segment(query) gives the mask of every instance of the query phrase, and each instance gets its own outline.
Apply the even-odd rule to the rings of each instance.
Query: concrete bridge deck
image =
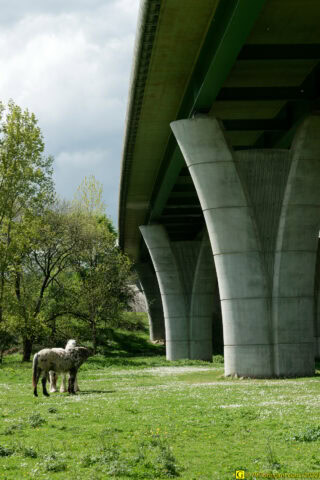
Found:
[[[226,373],[254,376],[298,375],[311,374],[314,368],[314,352],[318,355],[319,320],[318,305],[318,237],[320,218],[320,143],[319,105],[320,73],[320,4],[316,0],[185,0],[145,0],[141,5],[124,145],[119,212],[119,244],[135,261],[150,302],[150,316],[154,331],[162,338],[164,315],[168,358],[211,358],[213,345],[219,350],[223,331]]]

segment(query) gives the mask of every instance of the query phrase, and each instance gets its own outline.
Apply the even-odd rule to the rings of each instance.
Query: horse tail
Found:
[[[33,360],[32,378],[32,382],[34,390],[37,386],[37,379],[38,361],[38,353],[36,353]]]

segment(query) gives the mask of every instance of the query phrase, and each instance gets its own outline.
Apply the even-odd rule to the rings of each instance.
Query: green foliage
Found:
[[[93,454],[85,453],[81,459],[81,467],[88,468],[95,466],[102,472],[111,476],[118,477],[127,475],[139,478],[171,478],[179,476],[179,473],[176,460],[169,445],[167,440],[162,438],[158,435],[152,435],[138,444],[136,451],[132,454],[124,451],[118,443],[112,440],[106,441],[102,435],[102,446],[99,451]]]
[[[28,421],[29,425],[33,428],[37,428],[42,425],[46,423],[46,419],[41,416],[41,415],[37,413],[29,416]]]
[[[17,283],[17,277],[22,269],[23,258],[26,252],[32,247],[34,239],[34,221],[41,216],[47,205],[52,202],[54,195],[54,189],[52,179],[52,158],[44,156],[44,144],[41,132],[34,114],[24,111],[11,100],[6,107],[0,102],[0,322],[2,333],[11,334],[16,332],[12,327],[12,300],[15,294],[18,296]],[[29,323],[26,315],[24,315],[25,330],[25,338],[29,336]]]
[[[43,459],[43,467],[45,472],[64,472],[67,468],[67,464],[63,456],[63,455],[53,452],[52,453],[45,455]]]
[[[30,114],[27,109],[23,112],[19,106],[10,101],[7,107],[0,103],[0,179],[1,183],[0,196],[0,225],[8,227],[10,221],[19,218],[23,210],[33,212],[34,208],[42,208],[52,196],[53,192],[52,173],[52,158],[43,156],[44,146],[43,139],[34,114]]]
[[[36,458],[38,457],[38,453],[35,448],[32,447],[22,446],[20,450],[23,456],[27,458]]]
[[[213,363],[220,364],[220,365],[224,364],[224,359],[223,355],[214,355],[213,358]]]
[[[103,187],[101,183],[92,175],[88,176],[90,177],[85,177],[79,186],[76,193],[74,197],[73,203],[76,209],[83,212],[89,216],[95,215],[96,216],[103,216],[105,211],[105,205],[103,201]]]
[[[143,332],[149,332],[149,327],[148,323],[147,314],[143,312],[138,312],[122,311],[117,323],[117,327],[130,332],[134,332],[138,331]]]
[[[58,413],[58,412],[57,408],[53,407],[49,407],[48,412],[53,414]]]
[[[117,326],[122,312],[133,295],[128,285],[132,279],[130,260],[116,247],[116,233],[111,221],[106,214],[102,196],[102,186],[93,176],[84,179],[72,204],[55,199],[52,177],[52,158],[44,156],[44,141],[34,114],[24,111],[11,100],[6,107],[0,102],[0,362],[4,350],[13,345],[17,337],[22,341],[24,354],[22,359],[29,362],[33,343],[60,340],[64,345],[66,337],[61,331],[76,330],[74,337],[90,339],[95,351],[105,329]]]
[[[11,448],[0,444],[0,457],[4,457],[13,455],[14,453],[14,449]]]
[[[313,426],[315,425],[308,425],[303,430],[298,433],[293,435],[291,438],[292,440],[300,442],[314,442],[320,440],[320,427],[319,425]]]
[[[73,253],[70,265],[65,274],[59,276],[59,282],[52,286],[51,294],[51,318],[57,318],[55,328],[71,318],[78,318],[78,323],[83,325],[77,333],[76,338],[89,331],[94,350],[101,341],[101,335],[104,329],[118,325],[121,312],[133,296],[129,286],[132,277],[130,260],[117,247],[115,234],[109,229],[109,224],[100,217],[77,210],[77,221],[80,226],[76,238],[79,243],[77,249],[73,249]]]
[[[24,422],[18,421],[20,422],[16,422],[10,425],[4,429],[4,435],[12,435],[16,433],[17,431],[21,431],[24,427],[25,425],[22,423]]]
[[[158,434],[152,434],[150,437],[140,443],[138,447],[138,454],[136,458],[136,464],[140,464],[146,471],[146,478],[161,478],[165,477],[172,478],[179,476],[179,469],[175,458],[169,445],[167,440],[163,438]]]
[[[7,319],[11,318],[14,333],[38,342],[50,337],[52,342],[61,341],[61,347],[67,338],[73,337],[92,341],[95,348],[98,344],[105,327],[116,326],[121,318],[121,311],[131,298],[131,292],[128,285],[131,274],[131,265],[127,257],[121,253],[115,244],[115,236],[110,230],[107,223],[98,218],[77,212],[66,204],[57,203],[45,211],[41,218],[37,218],[34,222],[33,243],[16,266],[11,293],[7,298]],[[59,331],[65,332],[60,336]]]
[[[3,322],[1,323],[0,324],[0,364],[2,361],[3,357],[3,353],[12,346],[17,344],[17,340],[15,336],[9,329],[9,324],[4,322]]]
[[[12,295],[10,303],[11,311],[17,320],[16,331],[21,335],[35,340],[50,335],[49,326],[47,322],[47,311],[52,300],[50,290],[61,275],[70,266],[73,256],[78,249],[81,242],[80,232],[82,227],[73,213],[66,204],[58,202],[43,213],[42,217],[34,220],[33,243],[15,268],[15,295]]]

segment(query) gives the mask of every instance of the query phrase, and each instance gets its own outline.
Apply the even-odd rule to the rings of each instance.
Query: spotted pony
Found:
[[[57,389],[58,373],[52,370],[49,373],[50,393],[53,393],[57,391]],[[67,391],[67,375],[66,373],[62,373],[62,379],[60,388],[60,392],[63,393]],[[69,339],[65,347],[65,351],[69,351],[78,345],[75,339]],[[74,388],[75,392],[81,391],[80,390],[78,384],[77,377],[78,376],[76,376],[74,384]]]
[[[70,394],[75,394],[75,382],[77,373],[79,368],[87,359],[92,354],[89,349],[82,347],[74,347],[68,350],[66,350],[61,348],[43,349],[36,353],[33,360],[33,371],[32,375],[33,391],[35,396],[38,396],[37,389],[37,385],[40,377],[42,377],[42,381],[43,394],[46,396],[50,396],[46,388],[46,384],[49,373],[51,371],[58,373],[69,373],[68,390]]]

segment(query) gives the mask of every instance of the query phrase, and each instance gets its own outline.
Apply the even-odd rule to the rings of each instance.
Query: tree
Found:
[[[84,214],[90,217],[95,217],[100,218],[100,222],[104,222],[110,232],[116,234],[116,232],[111,220],[105,215],[106,206],[103,200],[103,187],[101,183],[92,175],[88,177],[85,177],[77,189],[76,193],[73,200],[73,207],[77,210],[83,215]]]
[[[119,313],[128,303],[132,295],[129,285],[129,280],[131,273],[131,265],[129,260],[118,248],[115,244],[116,239],[114,234],[110,232],[104,218],[97,218],[90,218],[93,225],[91,233],[87,238],[87,242],[82,251],[74,266],[76,273],[76,278],[74,284],[74,292],[76,295],[78,305],[78,309],[82,314],[78,316],[82,321],[87,323],[90,328],[92,343],[95,352],[98,344],[99,328],[103,328],[116,325]]]
[[[50,289],[52,300],[50,304],[50,310],[47,314],[52,332],[56,332],[56,320],[64,321],[66,317],[77,318],[82,325],[86,325],[91,334],[92,343],[95,352],[99,341],[99,335],[106,326],[115,326],[119,317],[119,313],[129,302],[133,294],[129,286],[132,275],[131,270],[131,264],[127,256],[122,253],[116,245],[116,233],[111,221],[105,213],[105,208],[102,198],[102,185],[92,176],[83,181],[79,187],[72,203],[73,211],[79,223],[79,230],[77,234],[78,243],[72,258],[72,265],[61,275],[56,280]]]
[[[107,326],[116,325],[121,310],[128,305],[133,295],[129,284],[132,279],[132,268],[128,257],[122,253],[116,245],[116,232],[112,223],[105,213],[105,205],[103,201],[103,186],[93,175],[83,180],[79,187],[73,203],[81,216],[86,217],[86,222],[90,227],[82,250],[74,265],[76,276],[73,283],[73,299],[77,299],[78,305],[79,318],[89,325],[94,351],[97,349],[99,329]]]
[[[50,289],[58,279],[62,272],[66,271],[71,265],[80,248],[83,234],[83,227],[78,217],[67,205],[58,202],[50,208],[44,211],[42,216],[33,219],[29,235],[34,239],[22,255],[15,260],[12,288],[16,294],[11,298],[11,311],[17,319],[16,330],[23,339],[23,361],[29,361],[33,342],[45,332],[48,326],[47,311],[51,300]]]
[[[0,325],[4,320],[3,316],[4,310],[4,299],[6,283],[10,277],[12,265],[26,248],[32,240],[26,227],[31,219],[41,214],[46,205],[52,200],[54,193],[52,178],[52,158],[44,156],[44,143],[40,128],[38,127],[35,115],[27,110],[24,111],[11,100],[6,108],[0,101]]]
[[[132,268],[127,257],[121,253],[116,245],[116,235],[111,221],[102,210],[101,196],[103,192],[93,176],[88,183],[84,183],[79,191],[81,195],[72,205],[58,201],[52,202],[53,190],[49,180],[49,163],[44,162],[37,175],[39,182],[32,190],[29,184],[21,189],[20,201],[15,204],[12,197],[12,216],[4,214],[0,230],[4,253],[1,272],[4,280],[1,299],[5,321],[0,326],[7,343],[12,332],[23,341],[23,361],[29,361],[33,343],[55,336],[57,322],[61,319],[77,319],[90,333],[95,351],[98,344],[100,331],[107,326],[114,325],[120,311],[130,298],[131,292],[128,286]],[[3,228],[10,223],[10,229]]]
[[[119,313],[129,302],[132,296],[132,292],[129,286],[131,275],[131,265],[128,257],[121,253],[116,244],[116,235],[109,230],[109,224],[105,216],[95,217],[84,212],[80,215],[78,211],[77,216],[84,230],[77,238],[81,237],[81,244],[73,258],[71,267],[57,281],[52,288],[54,300],[51,304],[51,311],[47,315],[50,319],[52,328],[56,329],[55,319],[67,316],[77,318],[89,331],[94,351],[96,351],[101,331],[107,327],[115,326],[119,318]]]

